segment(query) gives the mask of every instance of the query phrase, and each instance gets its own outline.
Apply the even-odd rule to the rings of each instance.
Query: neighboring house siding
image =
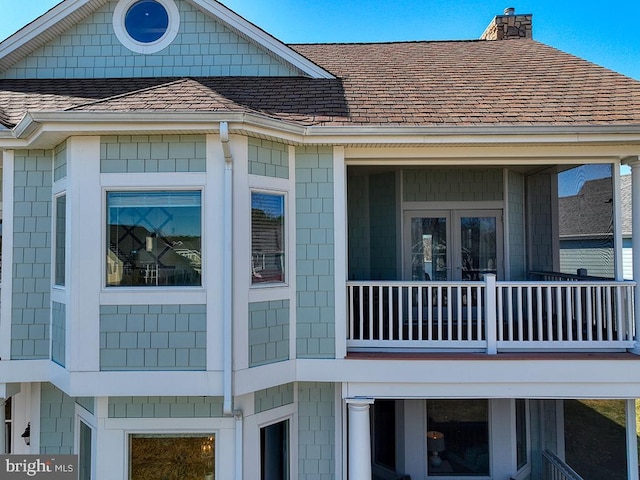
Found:
[[[53,385],[48,383],[42,383],[41,386],[40,410],[41,414],[40,423],[40,454],[70,454],[74,453],[74,433],[75,401]],[[35,432],[32,426],[32,435]]]
[[[509,246],[510,280],[526,280],[526,243],[525,234],[526,230],[525,215],[525,197],[524,176],[516,172],[508,171],[508,184],[507,188],[508,194],[508,217],[507,221],[509,234],[507,240]]]
[[[463,201],[503,201],[503,177],[501,169],[456,169],[434,168],[432,169],[410,169],[404,171],[403,182],[403,200],[409,202]]]
[[[290,404],[294,402],[294,383],[289,383],[287,384],[281,385],[257,391],[254,394],[255,413],[259,413]]]
[[[265,51],[254,45],[183,0],[177,0],[180,13],[180,27],[178,35],[171,45],[157,53],[144,55],[132,52],[120,43],[113,31],[113,12],[117,1],[108,2],[84,20],[72,26],[63,34],[41,47],[0,75],[0,78],[105,78],[183,76],[295,76],[300,74],[296,70],[275,60]]]
[[[297,303],[296,316],[297,338],[297,357],[302,358],[332,358],[335,354],[335,328],[334,231],[333,156],[331,147],[308,147],[296,149],[296,233],[297,255]]]
[[[555,174],[541,174],[528,177],[527,190],[529,209],[527,213],[529,220],[529,244],[530,268],[535,271],[554,271],[553,244],[555,235],[553,221],[554,217],[553,210],[557,204],[557,178]]]
[[[298,388],[298,474],[298,480],[333,480],[335,476],[335,397],[335,385],[328,383],[299,383]]]
[[[67,169],[66,142],[59,145],[59,146],[54,149],[54,183],[67,177]]]
[[[248,141],[249,149],[248,153],[249,157],[249,173],[251,174],[278,178],[289,179],[289,163],[288,148],[286,145],[265,140],[250,138]]]
[[[615,263],[614,260],[614,251],[612,247],[597,246],[603,242],[571,241],[560,241],[560,271],[564,273],[575,274],[578,269],[586,269],[588,275],[602,277],[614,278]]]
[[[154,135],[152,136],[107,136],[101,138],[101,155],[100,167],[101,173],[139,173],[162,172],[206,172],[206,141],[204,135]]]
[[[278,300],[276,301],[249,303],[249,366],[253,367],[283,361],[289,359],[289,322],[290,309],[288,300]]]
[[[66,344],[65,340],[66,336],[66,305],[58,302],[52,302],[52,306],[51,349],[51,357],[53,361],[64,367],[65,365]]]
[[[633,280],[633,250],[631,246],[627,246],[625,245],[623,249],[623,278],[626,280]],[[628,243],[631,243],[630,238]]]
[[[169,396],[165,397],[155,396],[144,396],[140,397],[110,397],[108,403],[108,418],[219,418],[223,416],[223,399],[219,397],[189,396]]]
[[[52,165],[52,152],[40,150],[16,151],[14,166],[14,205],[12,287],[12,302],[11,359],[49,359],[50,292],[51,278],[51,231]]]
[[[104,371],[133,370],[206,370],[206,305],[119,305],[119,306],[100,306],[100,369]]]

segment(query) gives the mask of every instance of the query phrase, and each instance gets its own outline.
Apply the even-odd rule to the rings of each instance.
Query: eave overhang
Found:
[[[95,135],[197,134],[218,134],[220,121],[228,122],[230,133],[257,137],[294,145],[341,145],[350,148],[358,158],[359,150],[376,147],[383,153],[386,148],[409,149],[416,147],[499,147],[504,149],[504,156],[510,158],[524,157],[535,151],[544,154],[544,147],[567,148],[583,147],[585,157],[592,158],[620,159],[640,155],[640,125],[516,126],[328,126],[306,126],[253,113],[237,112],[98,112],[56,111],[56,112],[28,112],[13,130],[0,130],[0,149],[53,148],[70,136]]]

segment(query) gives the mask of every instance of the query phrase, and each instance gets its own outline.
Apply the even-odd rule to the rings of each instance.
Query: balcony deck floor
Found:
[[[472,360],[482,361],[487,360],[491,361],[500,360],[510,361],[519,360],[613,360],[640,361],[640,356],[629,352],[508,352],[491,355],[485,353],[459,352],[348,352],[345,359],[361,360],[365,359],[370,360],[457,360],[465,361]]]

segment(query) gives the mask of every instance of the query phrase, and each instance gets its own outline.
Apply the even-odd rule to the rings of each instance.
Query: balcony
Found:
[[[624,351],[634,346],[635,331],[633,301],[635,282],[625,281],[568,279],[553,281],[496,281],[495,275],[487,274],[482,281],[435,282],[383,281],[347,281],[347,350],[352,351],[482,352],[493,354],[501,352],[573,352]]]

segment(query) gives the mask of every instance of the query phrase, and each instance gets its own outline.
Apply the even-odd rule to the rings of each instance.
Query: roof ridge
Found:
[[[156,89],[169,86],[176,84],[183,83],[189,80],[194,80],[190,77],[183,77],[176,80],[171,81],[139,89],[116,95],[111,96],[88,102],[82,104],[78,104],[67,108],[62,111],[72,111],[84,107],[97,104],[104,103],[114,100]]]
[[[493,42],[492,40],[472,39],[453,39],[449,40],[399,40],[367,42],[321,42],[299,43],[290,43],[286,45],[294,48],[297,46],[338,46],[342,45],[347,46],[370,45],[374,46],[377,45],[389,45],[412,44],[450,43],[478,43]],[[523,39],[513,39],[516,40],[525,40]],[[527,39],[526,40],[531,41],[531,39]]]

